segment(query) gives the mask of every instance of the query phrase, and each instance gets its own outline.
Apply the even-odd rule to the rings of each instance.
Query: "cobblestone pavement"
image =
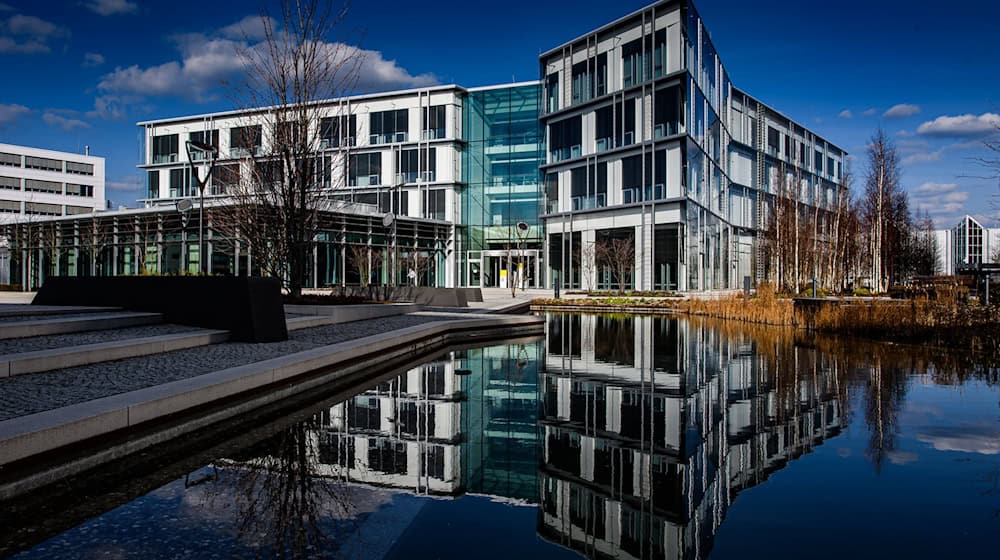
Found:
[[[448,317],[424,317],[402,315],[336,325],[330,325],[290,332],[290,339],[282,342],[259,344],[233,342],[206,346],[154,355],[0,379],[0,421],[29,414],[187,378],[335,343],[436,321],[448,320]]]
[[[166,324],[155,325],[103,330],[15,339],[6,339],[0,340],[0,355],[19,353],[90,344],[187,332],[202,330],[194,327]]]

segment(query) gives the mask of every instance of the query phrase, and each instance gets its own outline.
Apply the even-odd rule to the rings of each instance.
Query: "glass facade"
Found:
[[[542,246],[542,183],[538,168],[544,161],[544,142],[538,122],[542,91],[538,84],[471,90],[463,102],[463,138],[468,142],[462,156],[462,175],[461,216],[459,230],[459,286],[507,287],[514,280],[527,287],[541,286]],[[522,222],[527,228],[517,228]]]

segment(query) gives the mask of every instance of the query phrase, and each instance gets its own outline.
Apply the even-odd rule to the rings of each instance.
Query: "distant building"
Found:
[[[60,216],[88,213],[105,208],[105,159],[101,157],[27,147],[0,143],[0,219],[16,216]]]
[[[935,230],[935,235],[940,267],[939,273],[945,275],[954,275],[958,268],[964,265],[973,265],[997,262],[995,257],[1000,249],[1000,227],[986,227],[973,217],[966,214],[952,229]]]

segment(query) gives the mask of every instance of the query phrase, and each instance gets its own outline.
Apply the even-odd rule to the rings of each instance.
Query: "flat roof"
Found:
[[[100,160],[104,160],[103,156],[88,155],[80,153],[62,151],[19,145],[0,143],[0,151],[15,152],[22,152],[18,155],[32,155],[23,153],[26,150],[39,153],[39,155],[50,156],[55,158],[64,159],[68,157],[79,158],[88,158]]]
[[[360,101],[413,94],[418,92],[459,91],[467,91],[457,84],[447,84],[434,86],[365,94],[360,94],[342,97],[324,99],[311,102],[309,104],[318,105],[330,104],[348,101]],[[263,112],[275,108],[275,106],[238,109],[217,112],[157,119],[137,122],[137,126],[143,126],[172,123],[218,118],[250,113]]]

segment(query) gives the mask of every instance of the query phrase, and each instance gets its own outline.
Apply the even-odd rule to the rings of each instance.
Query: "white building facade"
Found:
[[[101,157],[27,147],[0,143],[0,215],[10,219],[29,219],[33,216],[60,216],[87,213],[105,209],[105,160]]]
[[[786,188],[804,216],[810,207],[831,210],[837,200],[845,152],[733,86],[691,1],[662,0],[540,55],[543,97],[541,121],[546,130],[547,157],[543,167],[546,201],[544,217],[551,276],[567,288],[604,289],[612,287],[611,273],[594,265],[594,244],[615,239],[633,242],[635,267],[625,284],[636,289],[695,291],[736,288],[746,276],[760,282],[770,276],[763,237],[780,183],[796,185]]]
[[[971,216],[965,215],[952,229],[943,229],[934,231],[939,265],[939,274],[948,275],[954,275],[960,267],[1000,262],[996,257],[1000,254],[1000,227],[987,227]]]

